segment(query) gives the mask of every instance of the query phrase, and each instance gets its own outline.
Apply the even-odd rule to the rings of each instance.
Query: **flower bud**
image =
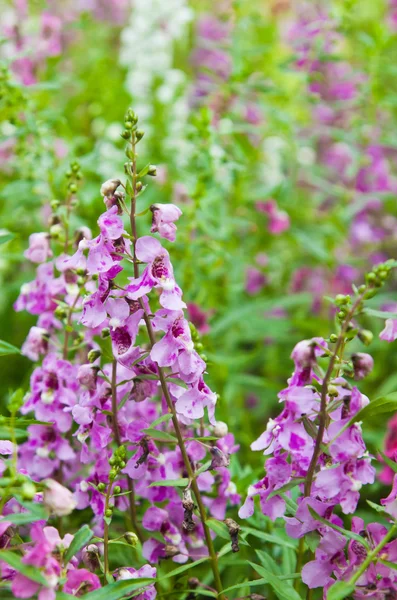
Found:
[[[369,354],[365,353],[357,353],[352,355],[352,359],[354,374],[354,378],[357,380],[363,379],[365,377],[372,371],[374,364],[373,358]]]
[[[96,390],[97,375],[98,369],[90,364],[84,364],[79,366],[77,374],[77,378],[80,384],[88,389],[92,390]]]
[[[62,226],[59,224],[55,224],[50,227],[50,234],[52,238],[57,239],[61,235],[62,231]]]
[[[118,187],[120,186],[121,182],[119,179],[110,179],[103,183],[100,189],[100,192],[103,197],[109,196],[108,197],[113,195]]]
[[[27,481],[23,483],[21,490],[21,492],[23,499],[28,500],[32,500],[36,494],[37,492],[35,485],[31,482]]]
[[[46,479],[44,482],[43,502],[53,515],[58,516],[65,516],[70,514],[75,508],[77,504],[73,494],[68,489],[52,479]]]
[[[358,335],[358,337],[363,344],[367,346],[369,346],[371,343],[373,339],[373,333],[369,330],[359,330]]]
[[[232,548],[233,553],[234,552],[238,552],[239,550],[238,535],[240,530],[240,526],[233,519],[229,518],[228,518],[224,520],[229,532],[231,538]]]
[[[156,176],[157,172],[157,169],[155,165],[149,165],[148,169],[148,173],[146,173],[150,176]]]
[[[209,470],[216,469],[221,467],[225,467],[229,466],[230,462],[229,456],[223,452],[217,447],[213,446],[210,451],[212,456],[212,461]]]
[[[214,436],[221,438],[225,437],[228,433],[228,428],[227,424],[221,421],[218,421],[215,426],[214,425],[213,432]]]
[[[93,350],[90,350],[87,356],[89,362],[92,363],[96,361],[101,355],[101,354],[100,350],[95,349],[91,349]]]
[[[133,547],[136,547],[138,543],[138,536],[133,532],[126,532],[124,535],[124,539],[125,539],[127,543]]]

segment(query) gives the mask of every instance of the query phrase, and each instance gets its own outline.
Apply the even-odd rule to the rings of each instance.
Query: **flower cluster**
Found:
[[[136,236],[136,200],[143,186],[137,175],[135,146],[140,140],[135,113],[130,110],[124,120],[129,142],[126,186],[117,179],[106,181],[100,189],[107,210],[98,218],[99,235],[93,238],[85,227],[70,235],[69,219],[77,190],[79,166],[73,162],[65,205],[54,201],[52,221],[58,223],[49,233],[32,234],[25,257],[38,264],[36,280],[24,285],[14,308],[39,315],[37,325],[32,327],[22,348],[23,354],[39,364],[32,373],[29,392],[25,397],[20,411],[25,415],[33,414],[39,423],[28,426],[28,439],[18,447],[18,469],[42,487],[42,501],[52,515],[67,515],[74,509],[91,509],[93,532],[103,540],[102,549],[97,549],[97,559],[85,561],[87,569],[78,569],[78,560],[70,566],[64,590],[96,589],[101,584],[95,571],[102,568],[105,578],[109,578],[109,527],[115,515],[128,512],[136,535],[143,542],[142,555],[150,564],[169,557],[179,563],[213,554],[212,535],[203,520],[206,508],[216,520],[225,520],[227,505],[237,505],[240,500],[228,470],[231,455],[238,449],[226,425],[215,421],[216,395],[205,382],[206,364],[197,330],[185,317],[182,291],[176,281],[169,253],[157,238],[148,235]],[[31,538],[37,545],[23,559],[29,565],[30,556],[39,557],[52,589],[57,589],[63,566],[52,557],[60,542],[46,542],[48,527],[39,535],[34,525]],[[155,204],[150,207],[152,212],[152,232],[170,241],[175,240],[176,222],[182,213],[174,204]],[[156,576],[156,570],[147,565],[137,571],[131,567],[118,569],[112,573],[115,580]],[[10,574],[15,597],[24,597],[20,575]],[[6,501],[3,514],[24,510],[14,501]],[[149,586],[141,598],[155,598],[155,589]],[[123,216],[128,213],[133,236],[127,232]],[[185,487],[182,500],[177,490],[180,480]],[[146,168],[147,175],[155,175],[155,166]],[[48,600],[50,596],[40,591],[40,600]],[[38,589],[36,582],[31,582],[29,590]],[[126,204],[128,196],[132,199],[130,209]],[[195,513],[197,502],[200,519]]]

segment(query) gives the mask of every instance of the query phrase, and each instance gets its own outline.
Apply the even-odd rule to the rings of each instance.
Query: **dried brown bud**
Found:
[[[238,552],[239,550],[238,535],[240,530],[240,526],[233,519],[229,518],[228,518],[224,521],[229,531],[230,537],[231,537],[232,549],[233,552]]]
[[[187,532],[193,531],[195,528],[195,524],[193,520],[193,512],[195,505],[191,495],[191,492],[189,488],[184,490],[183,495],[182,503],[184,510],[184,519],[182,525],[183,529]]]

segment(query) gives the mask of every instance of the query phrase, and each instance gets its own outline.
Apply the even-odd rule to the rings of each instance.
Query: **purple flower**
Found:
[[[71,492],[66,488],[53,479],[48,479],[44,481],[45,488],[43,495],[43,504],[50,510],[51,514],[58,516],[65,516],[70,514],[76,506],[76,502]]]
[[[357,380],[363,379],[365,377],[372,371],[374,364],[373,358],[369,354],[365,353],[357,353],[352,355],[352,359],[354,374],[354,378]]]
[[[49,235],[46,233],[35,233],[30,235],[29,240],[29,248],[24,252],[24,256],[32,262],[37,263],[43,263],[52,256],[52,252],[50,248],[49,239]]]
[[[139,260],[148,264],[141,276],[136,279],[131,279],[132,283],[127,286],[127,297],[135,301],[152,290],[153,287],[160,287],[162,290],[160,297],[160,304],[165,308],[171,310],[180,310],[187,306],[181,299],[182,293],[175,281],[173,271],[168,252],[163,248],[158,240],[149,236],[145,236],[138,239],[136,245],[136,255]]]
[[[143,578],[156,578],[156,568],[149,565],[145,565],[138,570],[131,567],[123,567],[117,570],[114,574],[115,580],[125,580]],[[154,585],[149,585],[143,588],[143,591],[136,596],[133,596],[139,600],[155,600],[157,593]]]
[[[48,331],[40,327],[33,326],[30,330],[27,338],[22,346],[21,351],[23,355],[28,357],[31,361],[38,361],[40,355],[46,354],[48,350],[48,342],[49,336]]]
[[[63,589],[64,592],[78,597],[82,596],[88,592],[93,591],[101,587],[100,581],[97,575],[85,569],[72,569],[67,572],[67,579]]]
[[[379,336],[382,340],[386,341],[391,342],[395,341],[397,338],[397,320],[395,319],[386,319],[385,323],[385,327],[382,331]]]
[[[151,233],[159,232],[160,236],[169,240],[170,241],[175,241],[176,228],[174,221],[178,220],[182,213],[182,212],[175,204],[154,204],[149,208],[152,212],[152,222]]]

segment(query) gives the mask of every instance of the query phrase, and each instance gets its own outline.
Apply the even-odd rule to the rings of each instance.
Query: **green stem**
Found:
[[[219,600],[225,600],[225,596],[221,593],[223,588],[218,565],[218,558],[214,547],[209,529],[206,524],[207,515],[205,509],[190,460],[187,452],[174,404],[170,395],[163,369],[157,365],[162,392],[166,400],[167,405],[172,417],[172,421],[185,468],[195,496],[203,527],[210,558],[214,579],[215,586],[217,591]],[[131,147],[133,155],[132,164],[132,184],[133,192],[131,196],[131,201],[130,222],[133,239],[134,275],[135,279],[139,277],[139,266],[136,257],[136,243],[137,239],[136,218],[136,187],[137,179],[135,146],[136,146],[135,134],[132,132],[131,141]],[[144,313],[144,319],[147,330],[151,349],[156,341],[150,318],[146,311],[143,301],[140,298],[140,305]]]
[[[118,422],[117,388],[117,361],[115,358],[112,363],[111,387],[112,399],[112,420],[114,439],[119,448],[121,445],[120,432]],[[136,509],[136,504],[134,484],[133,480],[127,474],[126,476],[128,489],[130,493],[128,494],[129,498],[129,509],[131,521],[134,531],[137,535],[141,543],[143,542],[142,534],[138,525]]]
[[[328,363],[328,367],[322,382],[319,418],[319,426],[316,437],[314,450],[307,474],[304,490],[304,496],[310,496],[315,471],[321,451],[327,420],[327,400],[328,386],[333,374],[334,367],[340,350],[344,347],[346,333],[351,320],[357,308],[361,303],[366,290],[359,296],[347,315],[344,321],[333,352]]]

